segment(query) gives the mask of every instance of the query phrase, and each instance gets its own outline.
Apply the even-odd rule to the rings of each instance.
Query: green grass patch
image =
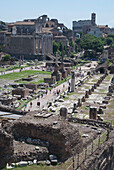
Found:
[[[68,100],[70,98],[67,96],[63,99]]]
[[[111,77],[109,74],[105,79],[105,80],[110,81]]]
[[[103,89],[97,91],[101,92],[105,92],[105,90],[101,90]]]
[[[109,110],[110,109],[114,109],[114,105],[108,105]]]
[[[30,70],[26,70],[26,71],[19,72],[15,72],[3,75],[0,76],[0,79],[15,80],[15,79],[24,78],[32,74],[34,75],[37,74],[46,74],[51,75],[51,72],[43,71]]]
[[[12,169],[17,170],[59,170],[66,169],[72,164],[72,160],[68,160],[68,161],[61,163],[60,165],[58,164],[55,166],[49,165],[51,166],[41,165],[43,164],[38,165],[34,165],[23,167],[16,167]],[[5,168],[1,170],[6,170],[6,168]]]
[[[114,103],[114,101],[109,101],[109,103]]]

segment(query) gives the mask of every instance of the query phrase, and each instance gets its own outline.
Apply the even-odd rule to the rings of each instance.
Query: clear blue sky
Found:
[[[58,22],[63,22],[68,28],[72,28],[72,21],[75,20],[86,19],[90,19],[90,14],[94,11],[97,15],[97,19],[96,23],[99,25],[104,25],[106,24],[110,26],[110,27],[114,27],[114,0],[0,0],[0,20],[10,22],[17,21],[29,18],[37,18],[41,15],[46,14],[51,18],[56,18],[60,21]]]

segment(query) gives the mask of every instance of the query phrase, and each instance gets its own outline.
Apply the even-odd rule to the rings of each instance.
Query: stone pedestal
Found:
[[[88,92],[90,96],[92,93],[90,88]]]
[[[82,100],[82,102],[85,102],[85,97],[83,95]]]
[[[73,113],[77,108],[77,107],[76,103],[74,103],[73,109]]]
[[[89,98],[88,90],[87,92],[86,90],[85,97],[85,98]]]
[[[103,114],[103,112],[102,108],[99,108],[98,113],[99,114]]]
[[[109,90],[108,88],[109,93],[113,93],[113,87],[111,86],[109,86]]]
[[[74,92],[75,90],[75,74],[76,73],[72,72],[71,83],[71,92]]]
[[[94,86],[92,86],[91,90],[93,93],[94,89]]]
[[[98,88],[97,87],[96,83],[95,85],[94,83],[94,89]]]
[[[78,107],[82,106],[82,104],[80,98],[78,100],[78,104],[77,105]]]
[[[95,107],[90,107],[89,115],[89,119],[93,119],[96,120],[97,118],[97,108]]]

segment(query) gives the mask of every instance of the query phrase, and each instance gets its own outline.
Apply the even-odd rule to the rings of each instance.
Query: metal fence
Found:
[[[101,135],[99,135],[96,139],[92,140],[90,144],[87,146],[85,146],[85,147],[81,153],[75,153],[75,151],[73,151],[72,162],[68,168],[65,170],[73,170],[71,169],[76,170],[82,169],[80,168],[84,166],[83,165],[87,158],[88,158],[98,149],[99,149],[101,144],[108,140],[109,136],[109,132],[110,133],[108,130],[107,132],[105,132]]]

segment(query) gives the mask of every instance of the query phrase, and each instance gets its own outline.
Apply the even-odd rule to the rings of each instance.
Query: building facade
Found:
[[[79,32],[80,33],[81,32],[83,34],[87,34],[88,31],[90,31],[91,26],[95,26],[96,24],[96,15],[97,14],[93,13],[91,15],[91,20],[85,20],[73,21],[73,29],[72,27],[74,36],[75,38]]]
[[[53,37],[52,33],[47,33],[42,31],[42,29],[44,26],[47,20],[49,20],[47,17],[47,15],[43,15],[37,19],[31,21],[29,20],[25,20],[21,22],[18,22],[11,24],[8,25],[8,32],[6,33],[5,40],[5,47],[4,51],[11,54],[12,55],[16,56],[21,55],[44,55],[53,54]]]
[[[88,34],[98,37],[102,37],[103,35],[103,34],[97,26],[92,26],[89,32],[88,33]]]

